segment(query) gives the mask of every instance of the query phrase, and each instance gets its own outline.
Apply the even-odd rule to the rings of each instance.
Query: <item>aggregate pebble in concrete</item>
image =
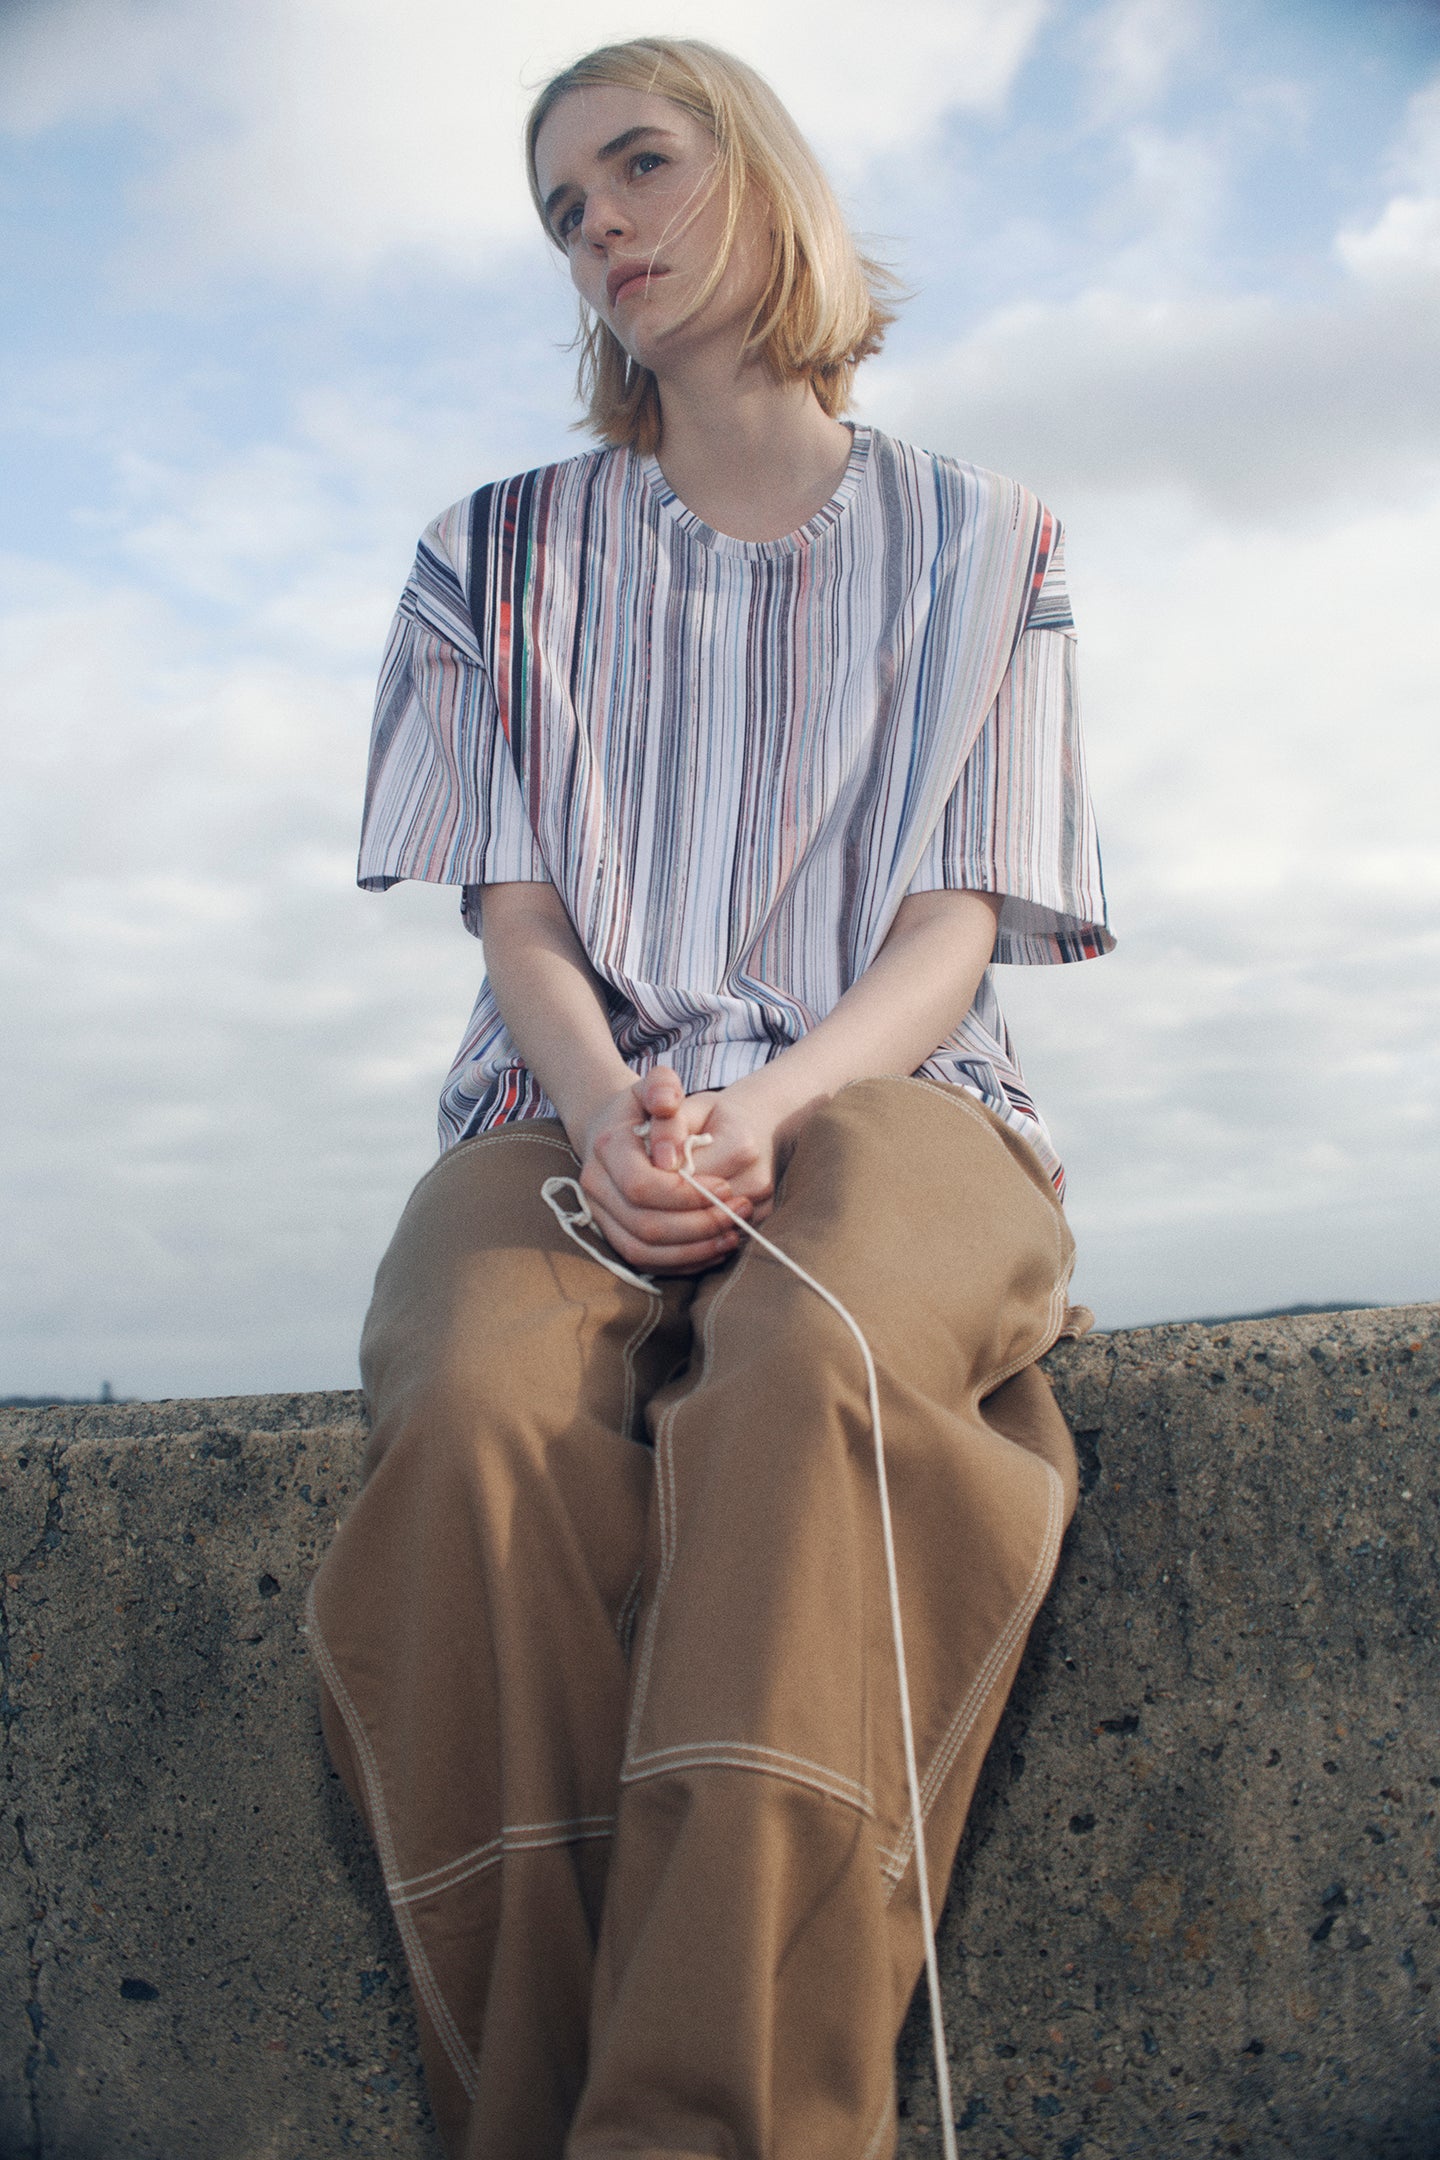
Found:
[[[941,1934],[957,2107],[967,2158],[1297,2154],[1303,2160],[1433,2160],[1440,2151],[1440,1902],[1440,1671],[1436,1658],[1440,1483],[1440,1312],[1432,1307],[1098,1337],[1054,1352],[1049,1365],[1079,1441],[1087,1492],[978,1793]],[[906,2156],[938,2153],[926,2030],[913,2012],[906,2036]]]
[[[6,1635],[7,2021],[0,2061],[0,2154],[6,2160],[299,2160],[302,2154],[437,2154],[415,2066],[413,2021],[402,1963],[369,1847],[322,1753],[301,1623],[302,1593],[356,1479],[362,1437],[357,1396],[335,1395],[1,1414]]]
[[[1135,1332],[1060,1347],[1048,1363],[1079,1437],[1088,1490],[981,1786],[940,1938],[962,2150],[970,2160],[1296,2154],[1300,2160],[1433,2160],[1440,2151],[1440,1868],[1440,1677],[1434,1649],[1440,1438],[1440,1310],[1411,1310]],[[369,1848],[321,1752],[300,1622],[303,1588],[356,1481],[362,1438],[357,1397],[339,1395],[0,1413],[0,1719],[5,1741],[0,2160],[313,2160],[350,2151],[439,2160],[417,2073],[404,1970]],[[902,2042],[902,2155],[939,2153],[923,2015]]]

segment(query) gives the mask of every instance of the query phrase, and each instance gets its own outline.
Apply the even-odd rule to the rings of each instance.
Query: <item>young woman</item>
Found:
[[[379,1272],[361,1353],[372,1426],[365,1486],[317,1578],[312,1622],[329,1746],[376,1839],[416,1989],[429,2083],[447,2152],[477,2160],[723,2155],[742,2160],[874,2160],[894,2146],[893,2048],[924,1949],[878,1471],[863,1362],[844,1320],[744,1228],[752,1224],[853,1314],[877,1366],[930,1898],[941,1903],[974,1782],[1075,1500],[1074,1451],[1036,1362],[1065,1327],[1071,1252],[1054,1149],[1021,1080],[990,981],[989,963],[1076,960],[1110,946],[1073,700],[1072,636],[1055,521],[1022,487],[839,419],[889,316],[809,150],[757,76],[704,44],[647,40],[594,52],[545,88],[528,124],[533,192],[582,300],[582,386],[602,449],[476,492],[426,532],[381,675],[359,879],[372,890],[412,877],[458,884],[488,975],[441,1104],[443,1155],[413,1196]]]

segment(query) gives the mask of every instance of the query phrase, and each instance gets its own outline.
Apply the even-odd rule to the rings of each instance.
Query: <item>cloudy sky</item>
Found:
[[[5,718],[0,1392],[182,1394],[348,1385],[369,1276],[410,1183],[432,1157],[434,1097],[473,996],[481,957],[444,889],[359,896],[350,881],[371,685],[394,598],[429,515],[482,480],[572,452],[568,288],[529,219],[515,146],[526,93],[555,65],[607,35],[715,32],[715,8],[682,0],[536,11],[475,0],[0,0],[0,438],[0,696]],[[1091,754],[1119,952],[1086,967],[1007,972],[1002,985],[1028,1072],[1070,1164],[1082,1294],[1107,1325],[1325,1301],[1440,1297],[1436,594],[1440,568],[1440,6],[1414,0],[833,0],[820,17],[791,0],[730,0],[723,35],[770,76],[824,152],[854,214],[916,292],[884,355],[862,375],[862,417],[1037,486],[1068,524]]]

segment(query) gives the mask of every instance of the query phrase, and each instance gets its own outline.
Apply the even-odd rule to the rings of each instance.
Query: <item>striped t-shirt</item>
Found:
[[[547,879],[558,889],[608,997],[614,1041],[635,1071],[668,1062],[689,1091],[722,1087],[766,1062],[823,1017],[875,957],[906,894],[947,887],[1002,893],[996,962],[1068,962],[1111,948],[1076,712],[1072,628],[1055,519],[1018,483],[856,427],[848,467],[833,498],[797,532],[773,542],[746,542],[714,532],[679,501],[653,458],[606,448],[482,488],[440,516],[424,535],[392,629],[379,684],[358,876],[373,891],[410,877],[461,886],[465,924],[478,934],[483,884]],[[488,983],[483,985],[440,1101],[441,1145],[553,1108],[509,1037]],[[1060,1162],[1022,1078],[988,970],[970,1012],[920,1072],[970,1089],[1028,1140],[1060,1186]]]

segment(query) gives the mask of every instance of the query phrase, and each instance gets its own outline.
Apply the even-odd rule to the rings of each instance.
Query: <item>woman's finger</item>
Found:
[[[679,1168],[684,1160],[684,1144],[688,1136],[682,1123],[678,1118],[664,1119],[652,1118],[645,1139],[646,1152],[652,1165],[661,1172],[671,1172]]]
[[[600,1137],[582,1171],[581,1184],[591,1196],[604,1198],[606,1181],[633,1206],[673,1210],[695,1205],[692,1189],[671,1173],[663,1172],[652,1163],[639,1134],[629,1131],[612,1131]],[[588,1181],[594,1178],[595,1191]]]
[[[661,1169],[651,1160],[637,1134],[603,1136],[581,1175],[581,1184],[593,1198],[597,1196],[586,1182],[593,1166],[633,1208],[682,1213],[698,1205],[694,1187],[672,1170]],[[730,1201],[732,1196],[725,1180],[708,1178],[709,1188]],[[606,1198],[604,1190],[597,1184],[598,1197]]]
[[[685,1102],[686,1096],[683,1084],[674,1069],[663,1065],[654,1068],[639,1080],[635,1092],[646,1116],[652,1118],[668,1118],[674,1116]]]
[[[653,1103],[642,1142],[653,1165],[663,1171],[678,1169],[684,1162],[687,1144],[701,1134],[717,1098],[711,1091],[700,1091],[690,1096],[667,1092],[663,1098],[657,1093],[647,1099]]]
[[[581,1173],[580,1183],[591,1201],[599,1201],[629,1215],[678,1216],[709,1208],[709,1201],[675,1173],[654,1172],[647,1163],[642,1173],[626,1163],[618,1171],[597,1154]],[[734,1206],[735,1202],[728,1187],[722,1183],[709,1189]]]
[[[695,1242],[733,1228],[726,1216],[678,1178],[657,1176],[667,1204],[658,1208],[635,1203],[609,1174],[606,1164],[594,1157],[582,1173],[581,1186],[596,1215],[616,1224],[629,1236],[651,1247],[672,1247]]]
[[[720,1232],[676,1243],[654,1243],[635,1235],[602,1205],[594,1203],[592,1210],[596,1224],[619,1256],[633,1266],[658,1274],[690,1272],[719,1263],[732,1253],[741,1233],[723,1219]]]

